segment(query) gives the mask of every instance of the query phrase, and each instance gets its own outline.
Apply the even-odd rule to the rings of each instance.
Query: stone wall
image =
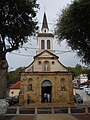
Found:
[[[23,89],[24,103],[26,102],[28,98],[27,97],[29,94],[31,101],[31,102],[40,103],[41,103],[41,95],[42,91],[41,93],[42,89],[41,86],[43,81],[45,80],[49,80],[52,84],[52,103],[59,103],[64,104],[64,103],[68,104],[72,104],[73,102],[73,95],[72,80],[72,74],[70,73],[62,72],[52,73],[46,72],[48,73],[22,73],[21,82],[21,88]],[[33,83],[32,81],[32,90],[28,90],[28,80],[31,79],[32,79]],[[64,86],[65,88],[63,89],[61,88],[62,84],[62,80],[63,78],[64,82],[63,84],[66,86]]]

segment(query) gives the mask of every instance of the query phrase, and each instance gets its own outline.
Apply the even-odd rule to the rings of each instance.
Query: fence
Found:
[[[37,107],[31,108],[17,107],[9,107],[7,110],[6,116],[7,115],[23,115],[38,114],[90,114],[90,107],[86,107],[88,106],[84,107],[80,106],[82,107]]]

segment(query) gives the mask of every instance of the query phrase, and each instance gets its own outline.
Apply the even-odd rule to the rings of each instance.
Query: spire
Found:
[[[49,30],[47,20],[45,12],[44,11],[43,21],[41,30],[43,30],[45,28]]]

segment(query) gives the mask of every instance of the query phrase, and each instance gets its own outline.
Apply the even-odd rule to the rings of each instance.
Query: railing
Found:
[[[82,107],[78,106],[80,107],[76,106],[78,107],[37,107],[31,108],[17,107],[8,107],[8,109],[6,115],[23,115],[38,114],[90,114],[90,107],[86,106],[85,107],[81,106]]]

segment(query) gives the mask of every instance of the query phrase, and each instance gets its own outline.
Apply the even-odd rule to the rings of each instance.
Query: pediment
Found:
[[[34,57],[34,61],[27,67],[25,71],[28,72],[33,71],[34,72],[38,72],[36,71],[40,72],[44,72],[45,71],[46,73],[45,68],[46,67],[44,67],[46,62],[48,62],[48,72],[55,72],[56,71],[63,72],[61,71],[68,72],[68,69],[58,60],[58,56],[57,56],[53,53],[49,51],[45,50],[44,51],[38,54]]]
[[[53,52],[46,50],[44,50],[44,51],[38,54],[34,57],[35,59],[40,58],[53,58],[51,57],[55,58],[59,59],[57,58],[60,58],[53,53]]]

